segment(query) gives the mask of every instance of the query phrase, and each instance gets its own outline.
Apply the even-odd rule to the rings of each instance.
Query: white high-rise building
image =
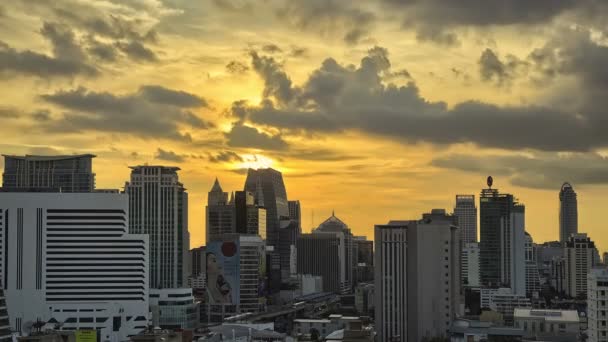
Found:
[[[389,341],[397,339],[412,341],[419,341],[425,338],[443,337],[448,336],[451,323],[460,312],[461,306],[460,279],[460,241],[454,217],[446,215],[444,210],[435,209],[429,214],[424,214],[422,220],[410,221],[392,221],[387,225],[376,226],[375,239],[376,246],[375,261],[376,318],[380,341]]]
[[[387,225],[376,225],[374,239],[375,246],[374,251],[375,315],[376,329],[379,342],[398,341],[407,341],[407,261],[407,253],[408,249],[407,234],[409,222],[392,222]]]
[[[565,279],[564,283],[565,291],[570,297],[587,296],[587,275],[591,270],[594,264],[595,243],[584,233],[578,233],[572,234],[565,244],[564,252],[565,270],[564,275]]]
[[[456,204],[454,210],[454,215],[456,216],[457,224],[460,230],[460,237],[463,243],[463,244],[477,242],[477,209],[475,205],[475,195],[456,195]]]
[[[99,329],[102,341],[123,341],[145,329],[149,322],[148,235],[128,234],[128,198],[125,194],[97,193],[0,193],[0,256],[3,261],[0,268],[12,330],[28,334],[33,323],[39,320],[48,323],[46,328],[53,328],[57,323],[64,329]]]
[[[471,243],[466,243],[463,248],[461,255],[461,273],[463,285],[469,287],[480,287],[480,276],[479,253],[479,244],[475,242]]]
[[[526,295],[529,297],[533,297],[539,294],[541,289],[540,284],[540,275],[538,269],[538,263],[537,263],[533,240],[529,233],[525,232],[525,242],[526,284]]]
[[[177,172],[179,167],[151,166],[132,166],[131,179],[125,186],[125,191],[129,196],[129,232],[133,234],[148,234],[150,242],[150,288],[177,288],[186,287],[189,269],[188,197],[183,185],[179,181]]]
[[[608,268],[597,268],[591,270],[587,277],[587,288],[588,286],[587,303],[588,331],[589,342],[608,342]]]

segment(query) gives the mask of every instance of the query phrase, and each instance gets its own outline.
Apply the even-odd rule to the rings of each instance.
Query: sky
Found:
[[[181,167],[179,175],[189,193],[189,226],[192,247],[204,244],[206,196],[217,176],[225,192],[243,189],[247,167],[272,167],[283,172],[289,199],[301,200],[304,232],[319,224],[333,212],[350,226],[354,234],[373,238],[373,226],[394,219],[415,219],[434,208],[453,209],[456,194],[479,194],[489,174],[493,176],[495,189],[514,194],[526,207],[526,228],[536,242],[558,239],[558,193],[563,182],[569,181],[578,193],[579,231],[588,233],[602,251],[608,250],[605,211],[608,199],[608,2],[601,0],[371,0],[199,0],[18,0],[0,3],[0,152],[4,154],[58,154],[93,153],[98,188],[122,188],[129,177],[129,166],[147,163]]]

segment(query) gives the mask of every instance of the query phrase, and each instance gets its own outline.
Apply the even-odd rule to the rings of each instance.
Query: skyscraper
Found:
[[[449,328],[452,321],[460,312],[461,297],[460,292],[460,240],[454,217],[446,215],[444,210],[435,209],[430,213],[424,214],[422,220],[406,221],[392,221],[387,225],[377,225],[375,229],[375,282],[377,330],[381,341],[419,341],[429,338],[448,336]]]
[[[38,156],[32,155],[18,156],[4,155],[5,163],[2,191],[25,192],[92,192],[95,187],[95,175],[92,171],[92,159],[96,156],[89,154],[81,155],[51,156]]]
[[[564,278],[565,291],[570,297],[587,296],[587,275],[591,270],[595,263],[594,256],[595,244],[585,233],[578,233],[570,236],[564,247],[564,257],[565,267]]]
[[[235,217],[236,213],[234,205],[228,202],[228,193],[223,191],[217,177],[211,190],[208,194],[208,200],[206,210],[206,243],[217,240],[220,240],[224,234],[236,233],[236,222]]]
[[[255,198],[255,202],[266,209],[266,242],[268,246],[272,246],[279,255],[281,268],[281,278],[286,278],[290,272],[292,246],[296,245],[296,240],[299,235],[298,227],[300,223],[291,219],[287,195],[281,172],[268,167],[267,169],[249,169],[245,183],[244,190],[253,193]]]
[[[488,188],[482,190],[480,198],[480,261],[481,285],[488,287],[509,287],[518,295],[525,295],[525,255],[524,251],[525,241],[525,209],[524,205],[516,202],[511,194],[500,194],[497,189]]]
[[[567,242],[571,234],[576,234],[578,231],[578,220],[577,199],[577,195],[572,186],[567,182],[562,185],[559,195],[560,205],[559,220],[560,242],[564,243]]]
[[[177,172],[179,167],[151,166],[132,166],[131,179],[125,186],[125,191],[129,196],[129,232],[133,234],[148,234],[150,241],[150,288],[178,288],[186,286],[188,274],[189,241],[188,222],[187,216],[188,210],[188,198],[186,190],[179,181]]]
[[[323,291],[327,292],[342,293],[347,293],[351,285],[347,282],[344,257],[344,240],[335,234],[302,234],[297,241],[297,272],[300,274],[308,274],[323,277]]]
[[[409,222],[403,222],[391,222],[386,225],[376,225],[374,235],[375,248],[374,249],[375,317],[376,329],[379,342],[408,341],[408,313],[407,284],[408,242],[407,235]]]
[[[465,243],[477,242],[477,209],[475,205],[475,195],[456,195],[456,204],[454,210],[454,214],[457,219],[457,224],[460,230],[460,237],[464,245]]]
[[[39,320],[50,323],[46,328],[53,328],[56,323],[61,324],[63,329],[75,330],[80,328],[99,329],[103,341],[123,341],[145,329],[148,321],[149,298],[148,263],[150,253],[147,234],[127,234],[128,220],[128,197],[123,194],[71,193],[0,193],[0,255],[3,261],[0,266],[10,320],[14,331],[26,333],[33,322]]]
[[[589,291],[587,298],[588,335],[588,342],[608,342],[608,317],[606,314],[606,303],[608,300],[608,268],[603,267],[601,268],[596,268],[591,270],[587,276],[587,287]]]

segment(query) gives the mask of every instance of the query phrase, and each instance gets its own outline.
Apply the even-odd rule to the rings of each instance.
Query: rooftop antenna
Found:
[[[487,184],[489,188],[490,189],[491,189],[493,184],[493,180],[492,176],[488,176],[487,179]]]

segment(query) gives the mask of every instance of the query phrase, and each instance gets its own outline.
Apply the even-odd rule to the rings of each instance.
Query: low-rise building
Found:
[[[345,316],[333,314],[326,319],[295,319],[293,333],[294,336],[310,335],[318,335],[318,339],[324,339],[333,332],[344,329],[349,329],[349,327],[353,327],[364,324],[365,320],[359,317]]]
[[[503,315],[504,322],[508,326],[513,325],[513,316],[515,308],[530,308],[531,304],[530,299],[524,296],[516,294],[509,288],[485,289],[481,289],[481,307],[493,310]]]
[[[199,320],[199,311],[195,302],[191,288],[174,288],[172,289],[150,289],[150,307],[152,314],[152,321],[154,326],[166,329],[193,329],[197,327]]]
[[[463,342],[500,341],[506,341],[515,342],[523,340],[524,333],[523,329],[511,327],[497,326],[489,322],[483,322],[471,320],[457,319],[452,324],[450,331],[450,342]]]
[[[577,310],[553,310],[521,308],[516,308],[514,312],[514,325],[518,328],[522,328],[525,332],[526,338],[533,338],[544,341],[576,341],[580,332],[580,320]]]

